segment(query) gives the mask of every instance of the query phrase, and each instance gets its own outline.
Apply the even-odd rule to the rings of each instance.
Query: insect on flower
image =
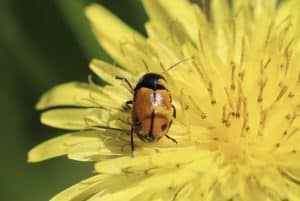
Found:
[[[101,46],[122,69],[101,60],[93,60],[90,65],[92,71],[108,85],[93,87],[93,83],[71,82],[54,87],[44,94],[37,104],[37,109],[42,110],[41,122],[49,126],[76,131],[57,136],[34,147],[28,154],[28,162],[37,162],[64,155],[73,160],[91,162],[95,163],[95,170],[97,174],[70,187],[53,197],[51,201],[109,201],[113,200],[132,201],[187,201],[253,201],[300,200],[300,103],[300,23],[299,0],[269,0],[220,0],[202,1],[203,8],[186,0],[175,1],[171,0],[141,0],[149,19],[145,24],[145,36],[126,24],[101,5],[91,4],[84,10],[97,40]],[[148,115],[148,127],[143,135],[149,133],[151,122],[151,113],[154,108],[153,138],[157,119],[158,107],[154,104],[146,110],[146,104],[136,98],[146,86],[134,90],[139,78],[152,71],[166,78],[172,98],[172,102],[176,107],[176,120],[173,116],[173,110],[166,110],[173,123],[166,133],[179,141],[177,146],[164,137],[159,141],[137,148],[137,139],[132,147],[139,153],[133,158],[128,155],[129,133],[132,126],[132,135],[138,134],[139,129],[131,122],[126,121],[133,114],[138,116],[137,112]],[[160,63],[170,63],[183,57],[192,58],[188,64],[170,71],[162,67],[164,74],[158,70]],[[133,83],[132,94],[127,93],[119,83],[125,84],[124,77]],[[132,100],[131,110],[127,111],[123,107],[126,100]],[[141,60],[150,64],[148,72],[141,68]],[[155,97],[148,92],[148,101]],[[116,81],[115,76],[123,77]],[[165,79],[157,78],[158,83]],[[87,125],[85,119],[89,120]]]
[[[132,104],[132,123],[130,135],[131,137],[131,151],[133,155],[134,150],[133,133],[136,133],[141,140],[145,142],[151,142],[156,141],[160,139],[164,136],[171,140],[175,143],[177,143],[176,139],[172,138],[167,134],[171,126],[173,121],[176,117],[176,108],[172,103],[172,99],[171,94],[168,88],[167,80],[162,76],[163,73],[160,74],[156,73],[146,73],[140,78],[138,82],[134,88],[131,84],[126,78],[117,76],[116,79],[124,80],[134,95],[133,100],[126,101],[125,108],[130,109]],[[186,61],[188,59],[184,59],[167,68],[167,72],[168,71],[179,64]],[[145,62],[146,69],[148,68]]]

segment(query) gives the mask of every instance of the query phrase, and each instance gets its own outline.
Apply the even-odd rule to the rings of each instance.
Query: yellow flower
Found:
[[[122,68],[118,68],[112,65],[96,59],[91,62],[90,67],[94,73],[110,85],[98,86],[91,81],[87,83],[70,82],[55,87],[43,95],[37,105],[38,110],[50,109],[42,113],[41,120],[44,124],[58,128],[71,129],[70,133],[65,134],[38,145],[29,152],[28,161],[35,162],[63,155],[73,160],[86,161],[94,161],[96,175],[69,188],[55,196],[52,200],[58,201],[79,200],[124,201],[129,200],[144,201],[186,200],[221,201],[225,200],[260,201],[283,200],[300,201],[300,47],[299,39],[300,27],[299,0],[278,1],[274,0],[238,0],[234,1],[218,0],[211,1],[209,16],[205,15],[201,9],[185,0],[142,0],[150,19],[145,26],[148,35],[144,37],[130,28],[104,8],[93,4],[86,8],[86,13],[97,39],[102,46]],[[116,80],[115,76],[124,76],[132,83],[136,83],[140,76],[146,73],[145,62],[152,72],[165,73],[177,111],[177,118],[168,133],[179,142],[175,144],[165,138],[156,143],[145,143],[138,139],[134,139],[136,148],[134,157],[130,157],[130,112],[121,108],[125,101],[132,99],[132,95],[121,80]],[[184,58],[188,60],[166,72],[165,69]]]

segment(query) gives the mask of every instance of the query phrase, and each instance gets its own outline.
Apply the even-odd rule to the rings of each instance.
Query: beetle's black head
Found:
[[[142,87],[148,88],[153,90],[162,89],[166,89],[165,83],[164,85],[161,81],[166,82],[166,80],[162,75],[155,73],[148,73],[141,77],[136,86],[134,90],[137,90]]]

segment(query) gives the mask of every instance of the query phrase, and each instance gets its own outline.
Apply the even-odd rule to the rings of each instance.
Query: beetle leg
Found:
[[[133,104],[133,101],[131,100],[128,101],[127,100],[123,106],[122,105],[123,109],[127,110],[131,109],[131,106],[129,106]]]
[[[172,103],[173,112],[173,116],[175,120],[176,117],[176,109],[174,105]]]
[[[133,135],[133,131],[134,131],[132,126],[130,135],[131,149],[131,157],[134,157],[134,146]]]
[[[133,93],[134,90],[131,84],[128,80],[129,79],[127,79],[123,77],[116,76],[115,78],[121,80],[125,81],[128,86]]]
[[[169,129],[171,126],[173,121],[171,120],[169,124]]]
[[[177,144],[177,140],[171,137],[169,135],[166,135],[167,138]],[[171,127],[173,121],[170,121],[170,123],[169,123],[169,129]],[[172,105],[174,107],[175,110],[175,107]],[[175,115],[175,116],[177,116]],[[174,118],[176,118],[174,117]],[[176,114],[176,113],[175,114]]]
[[[173,138],[168,135],[166,135],[167,138],[177,144],[177,140]]]

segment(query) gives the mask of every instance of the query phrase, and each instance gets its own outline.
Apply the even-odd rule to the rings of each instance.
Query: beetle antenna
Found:
[[[126,83],[129,88],[130,88],[131,92],[135,90],[134,89],[131,84],[128,80],[128,79],[124,77],[117,76],[114,78],[121,80],[122,80]]]
[[[183,59],[172,65],[166,69],[167,70],[161,73],[164,74],[178,65],[185,62],[189,60],[191,58],[187,58]]]
[[[142,61],[145,67],[147,72],[149,73],[150,71],[148,66],[145,60],[143,58]]]

